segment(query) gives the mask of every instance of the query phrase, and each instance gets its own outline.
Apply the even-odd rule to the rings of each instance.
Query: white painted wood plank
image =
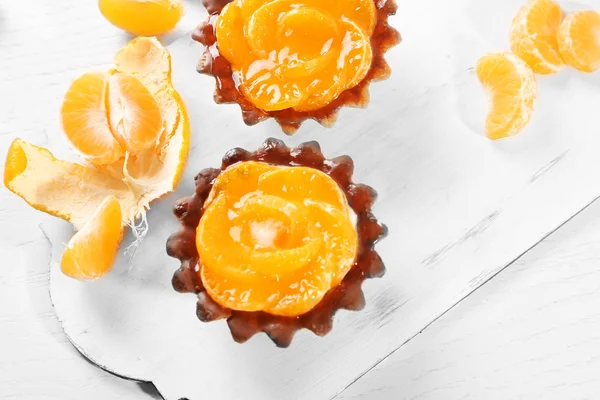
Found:
[[[590,202],[600,194],[600,164],[594,150],[600,143],[595,127],[600,125],[600,117],[593,108],[600,98],[600,89],[593,79],[570,74],[542,81],[539,109],[527,132],[511,141],[495,145],[474,135],[460,118],[459,105],[477,100],[475,78],[469,69],[480,55],[506,40],[493,35],[496,22],[508,27],[510,19],[502,21],[497,15],[513,16],[521,1],[489,2],[490,8],[472,9],[479,3],[465,0],[451,3],[431,0],[400,2],[402,12],[392,21],[403,33],[406,41],[389,55],[395,77],[373,88],[369,110],[344,110],[334,128],[328,131],[310,124],[287,142],[294,144],[309,139],[318,139],[329,156],[348,152],[356,161],[357,180],[373,185],[381,194],[376,212],[390,228],[390,236],[378,246],[389,268],[385,279],[366,284],[367,308],[361,313],[339,313],[333,332],[321,339],[302,331],[288,350],[277,349],[262,335],[241,346],[231,342],[225,323],[201,324],[195,318],[193,296],[181,296],[170,290],[169,279],[178,264],[164,255],[163,246],[168,236],[178,228],[174,218],[168,217],[169,201],[157,204],[150,216],[151,231],[129,271],[123,258],[113,273],[97,283],[83,285],[63,277],[54,262],[51,282],[53,301],[68,336],[97,363],[122,374],[144,380],[152,380],[167,399],[232,398],[267,399],[330,398],[452,306]],[[195,142],[179,196],[191,193],[192,176],[204,167],[217,165],[223,152],[236,145],[254,149],[267,136],[283,136],[272,121],[249,128],[242,123],[237,106],[215,106],[212,100],[213,80],[197,75],[192,67],[203,49],[185,37],[170,47],[174,62],[175,83],[191,111]],[[58,253],[71,232],[58,223],[45,225]],[[490,19],[480,27],[477,18]]]
[[[335,400],[397,400],[538,399],[596,399],[600,391],[598,372],[600,368],[600,203],[597,202],[453,309],[338,396]]]

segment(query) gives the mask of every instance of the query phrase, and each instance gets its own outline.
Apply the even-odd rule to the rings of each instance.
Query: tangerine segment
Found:
[[[61,268],[64,274],[70,277],[81,280],[87,280],[100,278],[110,270],[114,261],[123,234],[122,215],[119,200],[113,196],[108,196],[78,232],[74,236],[67,245],[61,261]]]
[[[114,136],[121,146],[134,155],[143,150],[156,147],[163,129],[163,123],[161,111],[155,98],[139,79],[132,75],[123,72],[113,71],[109,76],[107,107],[109,111],[109,123]]]
[[[583,72],[593,72],[600,69],[600,13],[592,10],[586,10],[573,13],[567,16],[559,28],[558,39],[560,53],[567,64]]]
[[[248,261],[250,250],[240,242],[241,227],[230,226],[230,209],[224,194],[220,194],[204,213],[197,228],[196,235],[196,244],[203,267],[207,266],[224,277],[231,278],[248,278],[257,274],[252,269]]]
[[[534,72],[541,74],[550,74],[560,71],[564,66],[564,62],[559,51],[557,35],[563,16],[563,12],[559,5],[552,0],[530,0],[526,5],[522,7],[512,22],[510,37],[511,48],[513,52],[528,64]]]
[[[324,250],[317,255],[308,268],[303,269],[280,280],[276,285],[282,289],[277,293],[280,295],[276,304],[264,310],[266,312],[275,315],[294,317],[304,314],[311,310],[322,300],[325,295],[332,287],[332,274],[331,267],[327,260]]]
[[[107,118],[107,111],[105,101],[109,76],[103,72],[88,72],[75,79],[69,88],[64,98],[61,110],[61,124],[67,138],[75,150],[84,158],[92,163],[100,165],[113,163],[123,157],[125,152],[113,135],[109,126]]]
[[[249,1],[243,1],[240,6],[240,1],[233,1],[225,6],[220,14],[216,24],[216,30],[217,44],[220,54],[227,59],[235,70],[239,70],[247,68],[253,62],[252,51],[246,40],[244,30],[245,23],[242,15],[243,7]]]
[[[273,69],[263,69],[259,66],[259,72],[254,75],[247,73],[245,78],[239,87],[246,98],[259,108],[265,111],[276,111],[294,107],[302,103],[307,98],[308,94],[305,88],[297,83],[286,79],[275,73]],[[270,64],[270,62],[257,61],[249,67],[249,72],[258,64]]]
[[[364,31],[366,35],[370,37],[372,35],[377,22],[377,9],[373,0],[331,0],[327,1],[317,0],[304,0],[301,2],[304,6],[321,10],[329,15],[333,18],[340,21],[345,20],[353,21]]]
[[[537,81],[531,68],[515,55],[508,53],[487,54],[479,60],[476,67],[476,72],[480,81],[491,95],[491,103],[485,125],[486,134],[491,139],[495,140],[515,135],[521,131],[529,121],[533,112],[537,95]]]
[[[252,312],[257,311],[263,311],[270,308],[279,298],[279,294],[276,288],[271,285],[269,280],[262,277],[249,277],[242,279],[232,279],[215,270],[209,266],[203,264],[200,273],[203,284],[211,298],[216,302],[222,306],[235,310]]]
[[[163,145],[170,139],[178,123],[179,111],[178,103],[175,97],[175,92],[172,86],[171,77],[171,58],[169,53],[156,38],[138,37],[130,42],[115,55],[114,60],[115,66],[118,71],[130,74],[138,78],[155,98],[161,111],[164,125],[164,130],[161,139]]]
[[[127,153],[123,166],[123,174],[129,186],[140,199],[140,207],[149,208],[149,202],[170,192],[176,187],[183,171],[189,148],[190,134],[189,121],[183,104],[178,101],[179,115],[176,129],[159,154],[153,149],[143,151],[135,155]]]
[[[354,264],[356,260],[356,256],[358,247],[358,234],[353,224],[346,214],[328,204],[315,202],[307,204],[307,211],[309,220],[314,222],[320,232],[327,254],[327,260],[332,272],[332,280],[331,287],[337,286],[343,279]]]
[[[183,15],[183,5],[181,0],[99,0],[99,7],[101,12],[108,21],[119,28],[138,36],[154,36],[161,35],[173,29]]]
[[[30,144],[20,139],[15,139],[11,145],[6,159],[4,179],[5,186],[14,193],[21,197],[33,207],[39,210],[66,220],[72,223],[76,229],[81,229],[85,223],[108,195],[112,194],[119,199],[123,207],[123,221],[127,223],[135,214],[135,199],[126,184],[121,180],[104,175],[96,169],[56,159],[48,150]]]
[[[310,202],[316,202],[328,204],[348,216],[348,207],[345,196],[340,188],[334,180],[326,174],[313,168],[305,167],[288,167],[262,174],[258,182],[258,188],[261,192],[268,193],[294,203],[305,206]]]
[[[259,275],[283,276],[306,266],[320,248],[320,238],[312,239],[305,237],[307,231],[297,226],[302,219],[301,214],[296,206],[274,196],[256,196],[249,199],[238,209],[229,208],[225,195],[221,193],[206,211],[197,229],[197,246],[202,263],[222,275],[233,279]]]
[[[228,200],[228,204],[232,206],[237,202],[253,195],[258,189],[258,182],[261,175],[266,172],[278,170],[280,167],[274,166],[267,163],[252,161],[238,163],[231,166],[226,169],[216,178],[211,191],[204,205],[205,209],[223,192]],[[239,205],[243,205],[243,200]]]
[[[317,9],[297,5],[295,0],[276,0],[263,5],[253,13],[246,26],[245,34],[249,44],[256,55],[265,59],[274,54],[279,63],[290,59],[304,61],[313,60],[322,56],[331,48],[331,44],[340,34],[337,21],[326,14]]]
[[[373,53],[371,45],[368,38],[365,33],[358,25],[348,20],[343,22],[344,26],[348,29],[342,43],[342,48],[339,60],[346,66],[345,71],[345,79],[344,90],[349,89],[359,84],[366,76],[372,64]]]

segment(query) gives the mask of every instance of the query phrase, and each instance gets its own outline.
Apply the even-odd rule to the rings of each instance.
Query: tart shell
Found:
[[[338,110],[344,106],[365,108],[369,101],[369,94],[368,87],[372,81],[386,80],[391,75],[391,69],[385,59],[385,53],[392,47],[398,44],[401,40],[400,33],[388,24],[388,18],[396,13],[397,6],[394,0],[374,0],[377,11],[377,23],[371,38],[371,43],[373,50],[373,60],[369,71],[364,79],[356,86],[343,92],[327,106],[313,111],[302,112],[291,109],[269,112],[263,111],[252,104],[237,88],[231,65],[219,52],[215,30],[216,19],[221,11],[231,0],[204,0],[203,2],[210,15],[209,19],[197,27],[192,34],[193,39],[206,46],[204,54],[198,65],[197,69],[200,73],[214,76],[216,83],[214,98],[216,103],[221,104],[238,103],[241,109],[244,122],[251,126],[269,118],[274,118],[286,134],[294,134],[298,129],[304,120],[313,119],[326,127],[332,126],[336,121]]]
[[[326,160],[317,142],[304,143],[295,148],[288,148],[281,140],[269,138],[254,153],[238,148],[230,150],[224,157],[220,169],[209,168],[202,171],[195,177],[196,192],[191,196],[179,200],[174,207],[174,214],[180,220],[182,227],[168,239],[166,248],[169,256],[176,258],[181,262],[181,266],[175,273],[172,280],[173,288],[180,293],[193,293],[198,296],[197,317],[204,322],[226,319],[235,342],[243,343],[259,332],[265,332],[278,347],[289,347],[296,331],[305,328],[322,337],[331,331],[335,313],[340,309],[358,311],[366,305],[361,286],[365,279],[383,276],[385,271],[383,262],[375,249],[375,244],[387,235],[387,227],[379,223],[370,210],[378,195],[370,186],[353,183],[352,177],[354,166],[352,160],[348,155]],[[357,218],[357,230],[359,242],[355,263],[340,284],[328,292],[320,303],[310,311],[297,317],[286,317],[273,315],[263,312],[249,312],[232,310],[221,306],[211,299],[203,286],[199,272],[202,267],[196,246],[196,229],[202,216],[204,203],[208,197],[217,176],[229,166],[242,161],[259,161],[281,166],[304,166],[317,169],[329,175],[340,186]]]

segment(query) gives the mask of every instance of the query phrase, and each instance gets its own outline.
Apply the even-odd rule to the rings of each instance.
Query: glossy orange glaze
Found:
[[[250,102],[263,111],[274,111],[292,108],[298,111],[311,111],[328,105],[344,91],[353,88],[365,78],[370,69],[373,58],[371,39],[377,20],[377,11],[373,0],[235,0],[224,7],[216,23],[216,34],[219,51],[231,64],[239,82],[239,89]]]
[[[355,262],[358,242],[357,233],[343,192],[332,178],[317,169],[305,167],[281,167],[259,162],[250,161],[237,164],[225,170],[216,180],[197,229],[196,244],[203,266],[201,273],[204,286],[212,298],[222,306],[241,311],[264,311],[275,315],[294,316],[303,314],[315,307],[330,289],[338,285]]]

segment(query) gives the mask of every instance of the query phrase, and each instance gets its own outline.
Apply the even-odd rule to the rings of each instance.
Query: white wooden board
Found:
[[[340,394],[335,400],[505,400],[509,399],[582,400],[598,399],[600,387],[600,277],[600,202],[596,201],[483,287],[463,301],[428,328]]]
[[[288,350],[276,349],[265,336],[258,336],[242,346],[232,342],[225,323],[201,324],[195,317],[195,297],[175,293],[170,286],[171,275],[179,264],[164,253],[165,239],[178,227],[169,210],[175,198],[192,193],[194,174],[204,167],[215,166],[226,150],[235,146],[255,148],[268,136],[285,137],[272,121],[250,128],[243,125],[238,107],[217,105],[212,102],[213,79],[195,74],[194,67],[203,49],[186,36],[170,47],[174,59],[175,81],[191,112],[194,135],[189,163],[180,190],[155,206],[149,216],[151,231],[129,268],[124,256],[109,276],[95,283],[80,283],[61,276],[57,262],[71,231],[62,221],[45,222],[43,228],[54,244],[51,277],[52,299],[59,318],[72,342],[95,363],[126,377],[154,382],[166,399],[234,398],[257,399],[329,399],[595,198],[600,194],[597,128],[600,118],[594,107],[600,99],[600,84],[597,76],[580,76],[571,72],[540,80],[540,99],[534,119],[522,136],[502,143],[490,143],[470,130],[483,115],[474,111],[483,105],[471,69],[478,57],[488,51],[507,47],[506,36],[510,20],[522,2],[414,0],[399,2],[399,14],[391,21],[402,33],[405,41],[388,55],[394,74],[390,80],[372,87],[372,103],[367,110],[343,110],[334,129],[327,130],[308,123],[288,144],[317,139],[329,157],[348,152],[355,160],[357,181],[370,184],[380,192],[377,214],[390,228],[390,236],[378,247],[389,270],[385,278],[365,284],[368,307],[360,313],[340,312],[333,331],[325,339],[301,332]],[[64,150],[63,138],[50,134],[43,145]]]

